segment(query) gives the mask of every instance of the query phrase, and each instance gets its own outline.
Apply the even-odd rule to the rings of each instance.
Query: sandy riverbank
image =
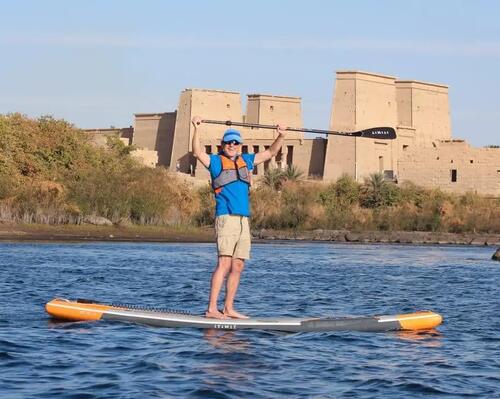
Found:
[[[0,224],[0,241],[120,241],[143,242],[213,242],[213,229],[209,228],[192,228],[182,227],[178,228],[170,227],[144,226],[109,226],[79,225],[18,225]]]
[[[0,224],[0,241],[91,241],[168,242],[214,242],[214,236],[213,228],[208,227],[201,228],[185,227],[129,226],[61,225],[22,225]],[[353,232],[345,230],[315,230],[311,231],[275,230],[262,229],[253,231],[254,241],[290,240],[295,241],[318,241],[368,243],[436,244],[469,245],[485,245],[500,246],[500,235],[494,234],[480,234],[466,233],[460,234],[432,232],[385,232],[381,231]]]

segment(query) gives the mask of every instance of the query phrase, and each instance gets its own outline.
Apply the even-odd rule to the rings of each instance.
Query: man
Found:
[[[200,143],[198,128],[202,120],[198,115],[192,119],[194,127],[192,142],[193,155],[209,170],[215,195],[216,205],[216,214],[215,227],[217,239],[218,261],[212,276],[208,308],[205,316],[209,318],[226,319],[230,318],[247,319],[247,316],[236,311],[234,307],[234,300],[239,284],[245,260],[250,258],[250,252],[251,240],[248,219],[250,215],[249,192],[252,171],[255,166],[270,159],[277,154],[283,143],[286,126],[277,125],[277,137],[268,150],[254,154],[241,154],[240,148],[243,141],[240,132],[234,129],[226,130],[221,142],[222,151],[215,155],[209,155],[204,152]],[[226,294],[223,312],[218,311],[218,295],[227,276]]]

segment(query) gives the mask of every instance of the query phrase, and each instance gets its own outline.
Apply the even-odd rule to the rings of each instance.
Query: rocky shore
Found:
[[[0,223],[0,241],[119,241],[142,242],[214,242],[214,233],[211,227],[198,228],[176,227],[130,226],[60,225],[12,225]],[[460,245],[483,245],[500,246],[500,234],[480,234],[466,233],[462,234],[431,232],[379,231],[354,232],[346,230],[324,230],[320,229],[309,231],[281,230],[260,229],[251,231],[255,242],[263,242],[276,240],[299,241],[345,242],[356,243],[382,243]]]
[[[282,240],[315,241],[350,242],[355,243],[391,243],[414,244],[437,244],[468,245],[492,245],[496,246],[500,245],[500,235],[496,234],[479,234],[465,233],[461,234],[437,232],[421,232],[417,231],[413,232],[401,231],[377,231],[355,232],[344,230],[325,230],[319,229],[311,231],[283,231],[262,229],[253,233],[254,237],[265,240]]]

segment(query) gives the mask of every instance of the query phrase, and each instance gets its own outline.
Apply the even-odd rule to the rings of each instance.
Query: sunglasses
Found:
[[[225,145],[229,145],[231,144],[237,146],[235,145],[240,145],[240,143],[239,142],[235,140],[230,140],[232,141],[223,141],[222,143]]]

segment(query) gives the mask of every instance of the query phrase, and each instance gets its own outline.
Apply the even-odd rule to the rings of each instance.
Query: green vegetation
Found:
[[[208,185],[199,189],[192,188],[163,168],[150,169],[142,166],[130,155],[133,148],[125,146],[117,137],[111,137],[105,147],[97,147],[91,144],[86,134],[66,121],[45,117],[31,119],[19,114],[0,115],[0,222],[54,224],[80,224],[89,216],[102,216],[117,224],[190,227],[212,225],[214,217],[214,201],[212,191]],[[268,169],[261,181],[252,188],[252,224],[254,228],[305,229],[393,230],[422,231],[476,232],[500,233],[500,200],[482,197],[471,193],[455,195],[436,190],[428,190],[406,183],[398,185],[385,181],[382,175],[373,174],[362,185],[346,175],[331,184],[303,180],[301,171],[293,167],[286,170]]]
[[[0,220],[16,223],[71,224],[80,223],[88,216],[96,215],[110,219],[114,223],[160,224],[175,225],[191,223],[193,203],[197,203],[188,186],[178,181],[163,168],[151,169],[143,167],[130,156],[131,148],[126,146],[116,137],[111,137],[108,141],[106,148],[100,148],[91,144],[87,135],[67,122],[46,116],[33,120],[19,114],[0,115]]]
[[[326,185],[304,181],[285,183],[280,192],[264,185],[254,191],[252,195],[253,223],[254,227],[307,229],[312,228],[345,229],[356,231],[373,230],[408,231],[444,231],[457,233],[472,232],[500,233],[500,199],[487,198],[471,193],[460,195],[445,193],[439,190],[424,189],[408,182],[399,185],[383,180],[382,175],[374,174],[361,185],[345,175],[335,183]]]
[[[279,190],[283,187],[284,183],[292,181],[294,182],[298,181],[302,179],[303,173],[296,167],[292,165],[283,170],[278,168],[271,168],[267,169],[264,173],[262,183],[274,190]]]

